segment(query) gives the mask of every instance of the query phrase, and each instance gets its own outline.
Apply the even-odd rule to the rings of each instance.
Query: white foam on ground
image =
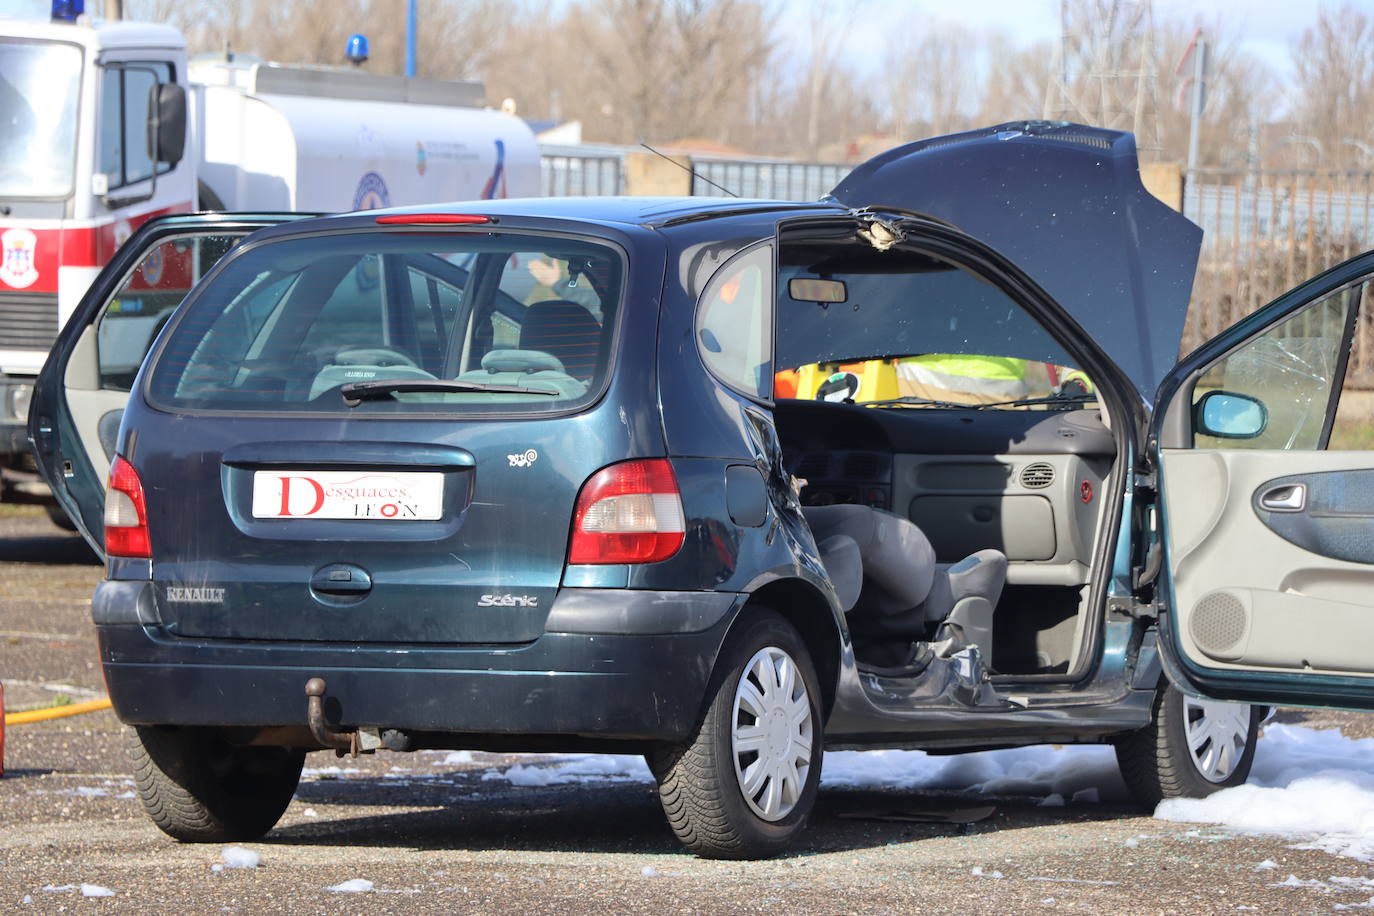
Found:
[[[1288,837],[1301,840],[1301,846],[1363,861],[1374,861],[1374,739],[1349,739],[1338,730],[1320,730],[1279,724],[1269,726],[1258,745],[1249,783],[1225,790],[1203,799],[1169,799],[1159,805],[1154,817],[1167,821],[1217,824],[1239,831]]]

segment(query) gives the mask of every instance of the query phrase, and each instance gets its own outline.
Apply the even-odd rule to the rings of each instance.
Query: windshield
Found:
[[[880,250],[855,237],[844,242],[829,238],[820,244],[790,244],[782,249],[778,288],[777,396],[901,407],[1075,408],[1093,400],[1094,383],[1073,366],[1068,353],[1034,318],[997,287],[968,270],[930,254],[912,250]]]
[[[76,145],[77,115],[82,54],[79,46],[62,43],[44,43],[7,39],[0,42],[0,197],[65,197],[72,192]]]
[[[618,249],[593,241],[525,234],[428,233],[392,232],[315,234],[251,247],[231,259],[188,299],[150,373],[149,392],[154,403],[179,409],[370,414],[564,411],[591,402],[606,376],[624,264]],[[533,265],[547,284],[524,283]],[[525,292],[519,300],[508,289]]]

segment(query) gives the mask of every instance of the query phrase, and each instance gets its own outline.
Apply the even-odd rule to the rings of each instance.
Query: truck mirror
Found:
[[[172,83],[159,83],[150,89],[149,109],[157,115],[149,124],[149,154],[156,162],[174,165],[183,157],[186,137],[186,94],[183,86]]]

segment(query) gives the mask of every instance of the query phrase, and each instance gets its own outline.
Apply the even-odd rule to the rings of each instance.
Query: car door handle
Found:
[[[1260,496],[1259,503],[1262,508],[1273,511],[1288,512],[1297,512],[1305,509],[1306,499],[1306,488],[1304,484],[1284,484],[1271,488]]]

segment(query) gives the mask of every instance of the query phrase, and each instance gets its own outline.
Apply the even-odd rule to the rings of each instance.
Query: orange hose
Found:
[[[10,726],[50,720],[109,709],[112,705],[108,697],[92,701],[45,708],[4,715],[4,726]]]

